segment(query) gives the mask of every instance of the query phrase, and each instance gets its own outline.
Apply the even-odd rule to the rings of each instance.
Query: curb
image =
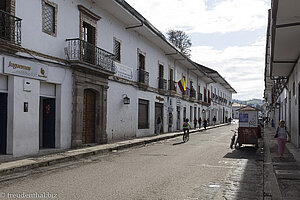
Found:
[[[47,155],[39,157],[35,157],[9,162],[0,163],[0,176],[7,175],[14,173],[25,171],[36,168],[49,166],[68,161],[76,160],[87,157],[103,153],[108,153],[117,150],[125,149],[137,146],[144,145],[152,143],[159,141],[178,137],[183,135],[183,132],[178,132],[174,133],[168,133],[161,135],[155,136],[151,136],[147,138],[137,138],[130,140],[113,143],[109,144],[99,145],[91,147],[80,149],[67,150],[66,152]],[[229,123],[227,124],[222,124],[214,126],[207,127],[207,131],[208,130],[225,126],[230,125]],[[194,134],[198,132],[201,132],[205,129],[201,128],[202,129],[191,130],[189,134]]]
[[[282,199],[282,195],[279,186],[274,170],[270,149],[270,137],[272,137],[266,129],[264,129],[264,137],[263,135],[264,143],[264,160],[263,167],[264,193],[264,199],[269,200],[280,200]]]

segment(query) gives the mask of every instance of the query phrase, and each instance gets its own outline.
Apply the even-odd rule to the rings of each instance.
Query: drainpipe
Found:
[[[142,27],[144,24],[141,20],[141,24],[127,27],[125,28],[126,30],[136,28]]]

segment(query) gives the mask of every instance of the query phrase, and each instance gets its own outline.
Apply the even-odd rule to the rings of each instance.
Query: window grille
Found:
[[[51,33],[55,33],[54,22],[55,24],[55,8],[52,6],[46,3],[45,2],[44,11],[44,30],[49,32]]]
[[[121,43],[119,41],[115,40],[114,41],[114,50],[115,60],[120,62],[121,60]]]

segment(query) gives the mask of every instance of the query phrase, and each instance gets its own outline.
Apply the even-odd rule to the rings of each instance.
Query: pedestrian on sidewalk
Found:
[[[200,116],[198,120],[199,126],[199,130],[201,127],[202,120]]]
[[[284,151],[286,142],[287,142],[287,135],[289,136],[288,141],[290,141],[291,137],[290,133],[288,131],[287,127],[285,126],[285,122],[286,121],[282,120],[281,119],[280,124],[277,128],[276,132],[275,137],[277,137],[278,145],[278,152],[281,159],[283,156]]]
[[[204,119],[203,124],[205,131],[207,126],[207,121],[208,120]]]
[[[160,133],[162,121],[160,115],[157,119],[156,126],[156,134],[159,135]]]
[[[197,126],[197,120],[198,119],[194,118],[194,127],[196,130]]]

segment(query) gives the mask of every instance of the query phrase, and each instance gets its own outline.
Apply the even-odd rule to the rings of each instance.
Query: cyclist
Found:
[[[184,132],[183,137],[183,141],[186,142],[189,140],[189,130],[191,127],[190,122],[189,124],[189,119],[187,118],[183,124],[183,130]]]

